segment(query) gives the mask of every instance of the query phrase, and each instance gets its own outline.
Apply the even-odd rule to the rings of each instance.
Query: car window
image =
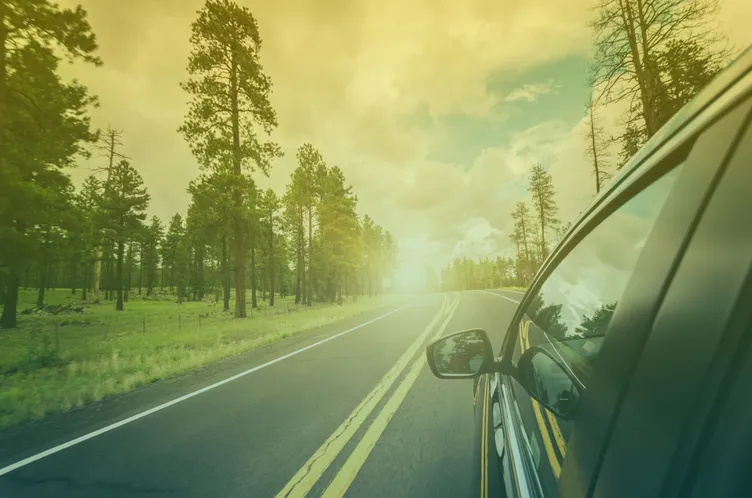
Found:
[[[582,385],[586,387],[611,318],[634,270],[645,243],[681,169],[680,164],[641,191],[608,216],[577,244],[547,277],[532,300],[527,304],[519,324],[519,334],[512,360],[516,364],[524,351],[533,346],[538,346],[550,352]],[[566,447],[571,422],[562,420],[527,395],[520,385],[515,382],[514,391],[531,448],[530,452],[547,496],[554,495]]]

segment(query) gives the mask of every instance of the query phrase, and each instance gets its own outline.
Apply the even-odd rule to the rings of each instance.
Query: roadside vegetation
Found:
[[[68,290],[56,289],[47,291],[47,305],[36,307],[36,291],[21,291],[19,300],[23,310],[29,310],[22,318],[19,326],[0,335],[0,428],[40,418],[50,413],[67,411],[140,386],[201,367],[218,360],[263,346],[317,327],[333,323],[353,315],[403,301],[407,296],[397,295],[351,298],[345,304],[316,303],[310,307],[294,303],[294,296],[279,300],[274,308],[265,303],[252,310],[246,320],[235,320],[231,313],[222,312],[222,304],[209,300],[185,302],[178,307],[175,294],[158,293],[148,300],[131,296],[128,309],[120,313],[111,305],[83,303]]]
[[[115,123],[105,129],[94,128],[89,112],[100,103],[81,81],[61,78],[63,64],[108,65],[99,57],[97,39],[84,8],[66,9],[49,0],[0,0],[0,353],[0,426],[88,403],[339,318],[398,299],[388,294],[397,259],[397,244],[391,233],[358,208],[358,200],[340,167],[329,163],[313,143],[299,143],[295,167],[283,192],[260,188],[257,179],[271,170],[283,152],[272,136],[279,123],[270,98],[274,84],[264,71],[261,32],[252,11],[230,0],[206,0],[190,26],[191,50],[185,62],[185,75],[175,86],[189,101],[182,123],[175,131],[185,140],[201,170],[199,176],[174,185],[190,194],[190,205],[161,219],[153,213],[152,197],[140,172],[161,165],[131,160],[126,135]],[[599,0],[594,30],[593,94],[588,104],[588,134],[586,142],[597,193],[613,174],[726,64],[729,54],[710,25],[716,5],[711,0],[646,0],[642,2]],[[559,219],[553,179],[543,164],[530,165],[529,199],[516,203],[510,237],[516,251],[514,258],[456,259],[429,286],[430,290],[525,287],[568,226]],[[598,125],[602,106],[627,103],[623,133],[609,136]],[[89,166],[91,174],[78,185],[71,181],[70,169]],[[615,168],[609,165],[612,145],[619,150]]]
[[[202,171],[198,177],[174,186],[191,194],[188,208],[162,220],[151,211],[152,198],[140,172],[160,165],[132,161],[125,133],[115,125],[95,130],[88,113],[99,103],[82,82],[60,78],[60,65],[74,63],[104,66],[85,8],[65,9],[49,0],[0,0],[0,319],[0,427],[40,417],[52,411],[67,410],[353,314],[387,304],[400,297],[386,295],[396,261],[396,243],[390,232],[357,209],[357,199],[339,166],[328,164],[312,143],[301,143],[296,153],[297,164],[283,193],[257,187],[257,175],[267,175],[283,152],[271,138],[278,121],[270,102],[272,82],[263,69],[259,28],[250,10],[228,0],[207,0],[191,25],[191,48],[182,82],[174,82],[189,102],[182,125],[174,131],[184,138]],[[91,172],[78,186],[71,182],[70,169],[86,165]]]

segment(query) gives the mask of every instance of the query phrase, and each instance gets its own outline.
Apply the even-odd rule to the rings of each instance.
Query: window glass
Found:
[[[523,327],[525,338],[518,343],[519,353],[532,346],[539,345],[552,351],[569,366],[581,371],[579,380],[586,386],[588,366],[596,356],[612,315],[634,269],[655,221],[677,177],[679,168],[674,168],[622,206],[594,229],[573,249],[545,280],[536,296],[526,309],[523,322],[531,321]]]
[[[586,386],[612,316],[635,268],[639,257],[654,224],[674,184],[680,170],[680,166],[670,171],[627,202],[598,225],[564,258],[543,283],[534,299],[529,303],[519,324],[519,335],[512,361],[516,363],[522,353],[530,347],[537,346],[550,352],[579,383]],[[546,496],[555,496],[556,485],[565,453],[571,423],[558,417],[531,398],[518,383],[514,384],[514,394],[517,399],[523,424],[534,460]]]

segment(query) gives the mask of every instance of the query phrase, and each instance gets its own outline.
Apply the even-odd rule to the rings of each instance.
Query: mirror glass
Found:
[[[546,351],[540,348],[532,348],[526,356],[526,361],[521,360],[518,366],[522,379],[520,379],[532,394],[545,406],[559,416],[566,418],[574,414],[579,403],[580,391],[570,375],[562,365],[554,360]]]
[[[487,344],[484,339],[483,332],[478,330],[472,330],[448,336],[438,341],[433,349],[434,361],[437,372],[442,375],[474,376],[480,372],[488,353]]]

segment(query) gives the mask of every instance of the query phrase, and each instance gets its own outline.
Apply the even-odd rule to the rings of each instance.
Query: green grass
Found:
[[[512,290],[514,291],[523,292],[523,293],[527,291],[527,287],[510,286],[507,286],[502,288],[502,289],[507,290]]]
[[[235,320],[230,313],[222,312],[222,303],[215,304],[209,300],[177,304],[172,296],[163,294],[150,301],[132,294],[123,311],[115,312],[113,301],[84,305],[84,313],[19,315],[18,329],[0,330],[0,428],[13,426],[57,412],[64,412],[143,385],[201,367],[223,358],[245,352],[319,326],[330,324],[359,313],[405,300],[405,295],[351,298],[343,305],[317,304],[309,308],[294,304],[294,299],[277,299],[274,308],[259,300],[259,309],[253,310],[248,306],[249,318]],[[46,291],[45,304],[81,304],[80,296],[70,296],[70,290]],[[19,311],[35,306],[36,291],[29,290],[19,293]]]

